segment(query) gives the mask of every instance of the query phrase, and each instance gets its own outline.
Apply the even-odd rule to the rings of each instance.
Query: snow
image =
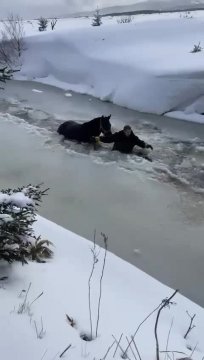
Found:
[[[67,90],[85,93],[137,110],[158,113],[168,112],[168,116],[179,116],[183,119],[202,122],[202,95],[204,88],[202,77],[203,53],[191,54],[190,49],[202,38],[203,28],[203,13],[199,12],[191,19],[181,19],[178,14],[169,15],[137,16],[131,24],[117,24],[116,19],[104,18],[104,24],[99,28],[90,27],[91,19],[82,19],[60,20],[54,32],[37,33],[37,27],[26,24],[26,34],[27,49],[19,79],[30,79],[52,84]],[[54,244],[54,257],[44,265],[30,262],[28,266],[0,264],[1,276],[8,276],[7,280],[0,282],[0,296],[1,300],[0,313],[0,351],[4,359],[15,360],[34,360],[38,359],[51,360],[57,358],[70,343],[71,347],[63,357],[71,360],[94,359],[104,359],[107,350],[113,341],[112,334],[118,339],[124,333],[121,343],[123,349],[127,347],[126,336],[130,337],[138,326],[164,299],[172,294],[173,290],[165,286],[138,269],[108,252],[103,282],[103,288],[98,339],[86,343],[80,337],[81,333],[90,333],[88,303],[88,281],[92,267],[91,243],[39,216],[35,227],[36,233]],[[204,310],[178,293],[173,301],[177,303],[162,311],[159,323],[159,341],[161,350],[165,350],[171,322],[174,318],[168,349],[183,352],[179,357],[191,357],[193,349],[193,360],[201,360],[204,355]],[[155,346],[154,329],[156,312],[144,324],[135,338],[143,360],[155,359]],[[100,277],[104,254],[104,250],[100,248],[99,257],[92,281],[92,295],[93,323],[95,329]],[[11,202],[20,207],[33,203],[27,196],[25,191],[9,195],[0,193],[0,204]],[[185,311],[196,315],[194,328],[185,341],[184,337],[189,325],[189,318]],[[71,327],[66,320],[66,313],[76,322],[76,327]],[[112,359],[116,348],[115,344],[105,359]],[[120,359],[121,352],[119,348],[114,359]],[[24,308],[25,293],[30,287]],[[140,250],[135,248],[134,254],[139,256]],[[0,221],[9,220],[4,216],[0,216]],[[129,352],[129,359],[134,359],[133,355]],[[165,359],[165,355],[161,355],[161,360]],[[43,294],[35,301],[39,294]]]
[[[66,347],[71,344],[71,347],[62,358],[72,360],[95,359],[102,359],[113,341],[112,334],[118,339],[124,333],[121,343],[123,349],[127,347],[126,336],[130,337],[148,314],[160,304],[162,300],[173,294],[173,290],[168,288],[136,268],[108,252],[102,288],[102,297],[98,339],[90,342],[83,341],[80,337],[81,333],[89,334],[88,290],[88,279],[90,275],[92,264],[91,248],[93,244],[39,216],[35,226],[36,233],[53,242],[54,246],[54,258],[45,264],[30,263],[26,266],[1,264],[1,276],[8,276],[8,280],[1,282],[0,295],[1,299],[0,316],[0,334],[1,338],[0,349],[3,358],[11,360],[33,360],[40,359],[44,356],[45,360],[57,359]],[[196,345],[193,360],[201,359],[204,354],[203,334],[204,330],[204,310],[178,293],[173,300],[176,304],[162,311],[158,329],[160,350],[165,350],[170,325],[173,317],[174,321],[170,337],[168,349],[186,353],[178,357],[190,356]],[[142,326],[135,339],[140,352],[142,359],[155,359],[155,349],[154,328],[156,312]],[[100,249],[99,255],[91,285],[91,294],[94,330],[95,329],[99,283],[104,255],[104,250]],[[185,341],[183,337],[189,325],[189,319],[186,313],[187,309],[191,315],[196,314],[195,327]],[[66,314],[76,322],[76,327],[71,327],[66,320]],[[115,344],[106,359],[112,359],[116,348]],[[30,289],[22,311],[22,306],[30,283]],[[118,350],[114,359],[119,359],[122,351]],[[134,358],[130,350],[128,354],[130,360]],[[38,300],[33,301],[42,293]],[[41,322],[44,326],[41,332]],[[161,359],[166,358],[161,353]]]
[[[17,207],[22,208],[30,205],[31,207],[33,204],[33,200],[26,196],[25,195],[23,192],[17,192],[10,195],[10,202],[16,205]]]
[[[29,198],[29,197],[24,194],[24,192],[16,192],[10,195],[6,194],[0,192],[0,204],[7,203],[5,204],[11,203],[17,207],[21,208],[34,205],[33,204],[33,200]]]
[[[13,217],[9,214],[7,214],[3,213],[5,214],[0,214],[0,225],[3,221],[4,223],[11,222],[13,221]]]
[[[23,66],[20,74],[16,74],[17,78],[39,81],[69,90],[91,95],[107,101],[143,112],[162,114],[166,113],[169,117],[172,111],[179,111],[182,115],[182,119],[194,121],[203,123],[203,95],[204,88],[203,71],[203,52],[192,54],[193,46],[201,41],[202,46],[204,11],[197,11],[192,13],[193,18],[183,18],[180,13],[168,14],[138,15],[134,17],[132,23],[126,24],[118,24],[116,16],[103,18],[103,25],[99,27],[91,27],[92,18],[59,19],[54,31],[48,30],[39,34],[36,21],[26,22],[26,42],[27,50],[24,54]]]
[[[0,192],[0,204],[7,203],[8,203],[10,198],[8,194],[5,194]]]
[[[38,93],[42,93],[42,91],[37,89],[32,89],[33,92]]]

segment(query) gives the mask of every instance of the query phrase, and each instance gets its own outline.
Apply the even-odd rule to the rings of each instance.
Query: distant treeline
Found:
[[[171,13],[184,12],[190,12],[204,10],[204,5],[203,7],[197,8],[188,8],[169,10],[139,10],[122,12],[110,13],[105,14],[101,14],[101,16],[105,17],[110,16],[123,16],[130,15],[155,14]]]

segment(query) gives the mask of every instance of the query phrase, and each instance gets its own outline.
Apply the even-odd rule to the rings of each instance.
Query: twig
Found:
[[[193,322],[196,316],[196,314],[195,314],[192,316],[190,315],[188,311],[186,311],[187,315],[189,316],[191,320],[190,319],[190,324],[188,329],[185,335],[184,334],[184,339],[186,339],[188,335],[196,326],[194,324],[193,326]]]
[[[171,323],[167,338],[166,349],[166,354],[168,358],[168,351],[169,341],[171,332],[173,325],[174,319],[173,317]],[[166,356],[165,357],[166,359]]]
[[[39,338],[39,335],[36,322],[35,320],[34,322],[36,333],[37,338]]]
[[[103,360],[105,360],[108,354],[114,345],[116,341],[114,341],[108,349],[106,353],[102,359]]]
[[[121,346],[118,342],[114,335],[112,335],[113,338],[118,345],[120,349],[122,352],[122,357],[123,359],[128,358],[130,360],[130,359]]]
[[[18,295],[19,299],[23,293],[27,291],[23,290],[25,289],[21,290],[20,294]]]
[[[70,317],[66,314],[65,313],[67,321],[70,325],[71,327],[75,327],[76,325],[76,324],[73,318]]]
[[[68,346],[67,347],[59,356],[59,358],[63,358],[62,357],[68,350],[69,348],[70,350],[71,345],[71,344]]]
[[[23,304],[24,308],[27,301],[28,294],[30,290],[31,286],[31,281],[29,284],[28,290],[27,290]]]
[[[199,343],[197,343],[192,351],[192,353],[190,355],[190,359],[191,359],[193,355],[197,348],[198,344]]]
[[[43,294],[43,292],[40,293],[42,294],[40,294],[31,302],[30,307],[31,307],[33,303],[39,299]]]
[[[148,319],[149,318],[159,309],[162,304],[162,302],[146,317],[146,318],[139,324],[133,336],[132,335],[132,340],[131,340],[129,345],[127,347],[125,351],[125,353],[127,352],[136,335],[140,328]]]
[[[134,338],[132,339],[133,341],[133,343],[137,352],[139,359],[142,360],[140,353],[137,346]]]
[[[159,319],[161,312],[165,307],[170,305],[170,303],[173,298],[178,292],[178,290],[175,290],[173,294],[168,298],[162,301],[163,304],[158,311],[156,319],[154,331],[156,343],[156,360],[160,360],[159,355],[159,343],[157,331]]]
[[[48,350],[46,349],[41,359],[42,360],[43,360]]]
[[[118,349],[118,348],[123,336],[123,333],[122,333],[119,339],[119,341],[116,347],[116,349],[114,353],[113,358],[114,358]]]
[[[100,317],[101,298],[102,296],[102,284],[104,273],[106,261],[107,251],[108,237],[104,234],[102,232],[101,236],[102,235],[104,242],[105,247],[105,251],[102,270],[100,281],[100,289],[98,305],[97,321],[96,326],[96,339],[98,335],[98,329]]]
[[[172,350],[174,351],[170,350],[172,351],[160,351],[160,353],[176,353],[180,354],[187,355],[186,353],[179,351]]]
[[[45,330],[44,332],[43,320],[41,316],[41,328],[39,331],[38,329],[36,321],[34,321],[35,328],[37,337],[39,339],[41,339],[45,336],[46,332]]]
[[[58,354],[59,354],[59,350],[52,359],[53,360],[55,360]]]
[[[133,350],[131,345],[130,344],[130,348],[135,359],[136,360],[137,360],[137,358]],[[130,342],[127,336],[126,335],[126,339],[128,344],[128,346]]]
[[[43,320],[41,315],[41,327],[43,331]]]
[[[31,286],[31,282],[30,281],[29,285],[28,289],[27,289],[25,297],[23,302],[20,306],[19,304],[18,314],[22,314],[24,311],[26,307],[27,300],[28,294],[30,290]]]
[[[44,331],[43,320],[41,316],[41,325],[40,338],[42,338],[45,334],[47,332]]]
[[[165,356],[165,359],[167,356],[167,359],[172,360],[171,356],[170,356],[168,352]],[[172,353],[173,359],[174,360],[174,353]]]
[[[91,334],[91,340],[93,337],[93,330],[92,317],[91,300],[91,280],[94,272],[95,266],[98,261],[98,260],[95,248],[96,248],[96,229],[94,232],[94,244],[93,249],[91,249],[93,257],[93,262],[91,271],[88,282],[88,293],[89,311],[90,326]]]
[[[86,350],[87,350],[87,342],[85,342],[83,341],[81,345],[81,357],[86,358],[89,356],[89,352],[88,354]]]

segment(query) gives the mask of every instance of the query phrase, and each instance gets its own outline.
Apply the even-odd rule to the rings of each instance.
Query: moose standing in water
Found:
[[[107,116],[103,116],[95,118],[91,121],[80,124],[74,121],[67,121],[60,125],[57,131],[60,135],[63,135],[66,139],[78,141],[78,142],[93,143],[95,142],[95,137],[99,137],[101,133],[105,135],[105,136],[110,135],[111,135],[111,125],[110,121],[111,115]]]

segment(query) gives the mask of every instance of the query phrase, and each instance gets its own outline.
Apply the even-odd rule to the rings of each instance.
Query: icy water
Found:
[[[90,97],[63,91],[56,88],[34,83],[11,82],[1,94],[0,105],[1,118],[0,129],[0,156],[1,162],[0,175],[0,187],[19,186],[24,184],[44,182],[50,189],[49,196],[45,198],[40,213],[44,216],[77,233],[91,239],[95,228],[108,234],[110,250],[170,286],[181,289],[182,293],[204,306],[204,293],[202,287],[202,279],[204,275],[204,198],[203,194],[204,168],[204,126],[176,120],[138,113],[100,101]],[[155,149],[153,153],[153,164],[134,156],[127,156],[110,152],[108,145],[96,151],[89,147],[69,142],[62,144],[56,130],[61,121],[68,119],[88,120],[100,114],[108,114],[111,113],[113,126],[118,130],[125,122],[132,125],[141,137],[153,144]]]

